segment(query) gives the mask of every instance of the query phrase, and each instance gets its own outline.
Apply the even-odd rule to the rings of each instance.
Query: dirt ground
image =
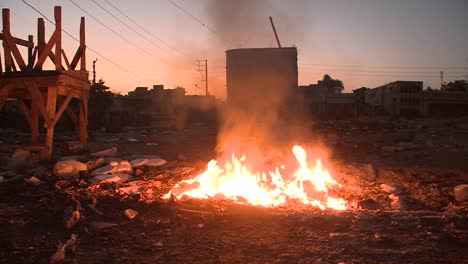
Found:
[[[51,171],[54,162],[43,164],[40,171],[29,168],[16,171],[6,168],[7,156],[3,157],[0,176],[5,175],[0,183],[0,263],[50,263],[55,258],[65,263],[468,263],[468,204],[455,201],[452,190],[456,185],[468,183],[468,128],[466,119],[422,120],[381,120],[361,119],[349,121],[323,121],[312,124],[310,128],[315,137],[330,149],[330,158],[333,162],[332,174],[344,187],[336,194],[352,203],[350,210],[340,212],[300,206],[268,208],[240,205],[218,199],[173,201],[160,199],[161,195],[168,192],[177,182],[203,171],[208,161],[215,157],[216,129],[200,125],[181,130],[146,128],[134,128],[118,135],[95,131],[91,134],[89,150],[96,151],[117,145],[119,158],[128,160],[146,155],[157,155],[167,160],[167,164],[161,167],[135,170],[134,177],[147,188],[140,193],[126,194],[118,190],[128,184],[107,183],[89,184],[84,180],[88,175],[72,181],[56,178]],[[64,221],[69,220],[70,209],[80,215],[71,228],[65,228]],[[131,220],[123,214],[126,209],[136,210],[139,214]],[[382,184],[393,186],[399,191],[392,195],[382,189]],[[34,175],[41,183],[36,185],[24,180]],[[84,162],[90,158],[79,157]]]

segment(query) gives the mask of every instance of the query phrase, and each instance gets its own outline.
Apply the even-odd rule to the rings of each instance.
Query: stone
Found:
[[[66,160],[64,161],[59,161],[54,165],[53,170],[53,174],[58,177],[65,179],[69,179],[76,178],[78,177],[81,171],[87,171],[87,165],[78,161],[74,160]]]
[[[136,211],[131,209],[127,209],[124,211],[124,215],[130,220],[134,219],[139,213]]]
[[[81,218],[80,212],[77,210],[73,210],[73,207],[70,206],[65,209],[63,221],[66,228],[69,229],[76,225],[79,221]]]
[[[138,158],[140,159],[135,159],[131,161],[130,162],[131,166],[135,168],[138,167],[144,166],[149,160],[145,158]]]
[[[98,159],[91,161],[89,161],[86,163],[88,168],[88,171],[91,171],[98,168],[103,166],[105,163],[105,162],[104,158],[98,158]]]
[[[461,184],[463,185],[459,185],[455,187],[454,188],[454,196],[456,201],[461,203],[462,202],[467,202],[468,200],[468,184]]]
[[[31,167],[31,162],[32,156],[30,152],[26,150],[18,148],[15,151],[12,155],[10,160],[9,161],[8,166],[11,168],[18,170],[27,168]]]
[[[117,147],[113,147],[111,148],[97,152],[91,153],[90,155],[94,157],[113,157],[117,155],[118,153]]]
[[[398,189],[397,188],[387,184],[381,184],[380,186],[383,191],[390,194],[394,194],[398,192]]]
[[[89,179],[89,182],[93,184],[101,182],[105,182],[112,183],[112,182],[117,183],[121,183],[132,180],[134,178],[130,175],[124,174],[105,174],[103,175],[99,175]]]
[[[177,167],[175,168],[170,170],[169,173],[174,175],[183,174],[191,172],[194,168],[192,167]]]
[[[26,178],[25,177],[25,181],[31,184],[38,186],[45,183],[46,182],[44,182],[37,178],[33,176],[34,177]]]
[[[132,168],[131,163],[125,160],[121,160],[123,161],[112,161],[107,165],[97,169],[91,172],[91,176],[96,176],[104,174],[125,173],[131,174],[133,169]]]
[[[154,159],[149,159],[147,163],[146,162],[145,166],[150,167],[159,167],[164,165],[168,162],[166,160],[158,158],[152,158]]]

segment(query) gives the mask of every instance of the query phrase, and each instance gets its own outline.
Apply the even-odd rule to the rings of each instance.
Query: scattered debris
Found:
[[[98,221],[88,222],[89,227],[93,229],[98,230],[106,229],[114,227],[119,226],[119,224],[111,222]]]
[[[31,184],[38,186],[45,183],[45,182],[42,181],[34,176],[33,176],[29,178],[25,178],[25,181]]]
[[[135,168],[143,166],[147,163],[148,163],[149,160],[145,158],[141,158],[139,159],[135,159],[131,161],[130,162],[131,166]]]
[[[98,158],[98,159],[91,161],[89,161],[86,163],[88,171],[92,171],[98,168],[103,166],[105,163],[105,162],[104,158]]]
[[[78,161],[74,160],[66,160],[64,161],[59,161],[55,164],[53,168],[53,172],[57,177],[62,178],[66,180],[74,179],[78,177],[81,171],[87,171],[87,165]]]
[[[81,217],[80,213],[78,210],[74,210],[73,207],[74,206],[70,206],[66,208],[64,214],[64,224],[67,229],[69,229],[76,225],[79,221]]]
[[[468,200],[468,184],[463,184],[455,187],[454,188],[454,196],[456,201],[461,203],[463,202],[467,202]]]
[[[57,251],[52,255],[49,261],[49,264],[56,264],[63,263],[65,262],[66,254],[66,248],[70,248],[74,246],[78,238],[78,235],[74,234],[72,234],[69,240],[67,240],[64,244],[60,244],[58,247]]]
[[[20,170],[29,168],[34,167],[34,165],[38,163],[39,159],[40,158],[35,156],[30,153],[32,152],[19,148],[15,150],[15,151],[12,155],[7,166],[13,169]]]
[[[131,209],[127,209],[124,211],[124,215],[130,220],[134,219],[139,213],[136,211]]]
[[[99,175],[92,178],[88,180],[90,183],[95,184],[101,182],[117,183],[121,183],[133,180],[134,179],[131,175],[125,174],[102,174],[104,175]]]
[[[150,167],[159,167],[164,165],[168,162],[166,160],[158,158],[151,158],[153,159],[149,159],[147,163],[145,163],[145,166]]]
[[[91,153],[90,156],[97,157],[113,157],[117,156],[118,152],[117,147],[113,147],[111,148],[97,152]]]
[[[383,191],[390,194],[397,194],[395,193],[399,192],[397,188],[387,184],[381,184],[380,186]]]
[[[124,161],[113,161],[109,163],[109,165],[104,166],[93,171],[91,173],[92,176],[96,176],[104,174],[124,173],[128,173],[131,174],[132,172],[132,168],[131,163],[126,160],[122,160]]]

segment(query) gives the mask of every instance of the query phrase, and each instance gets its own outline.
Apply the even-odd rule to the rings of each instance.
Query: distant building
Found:
[[[354,117],[356,113],[355,95],[350,93],[342,93],[342,87],[331,88],[324,85],[319,80],[318,83],[305,86],[298,86],[298,97],[304,111],[310,115],[339,118],[348,117]]]
[[[370,107],[372,112],[383,112],[394,116],[407,115],[413,115],[422,114],[423,106],[423,81],[395,81],[376,88],[365,91],[365,103]]]
[[[431,90],[427,90],[423,92],[423,97],[422,114],[426,116],[455,116],[468,115],[468,92],[460,91],[449,91]]]

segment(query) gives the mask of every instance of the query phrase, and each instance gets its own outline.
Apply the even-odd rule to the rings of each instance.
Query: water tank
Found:
[[[283,109],[292,103],[291,99],[294,97],[298,84],[297,49],[294,46],[284,48],[258,48],[232,49],[226,51],[227,93],[227,100],[228,104],[242,109],[258,111]]]

